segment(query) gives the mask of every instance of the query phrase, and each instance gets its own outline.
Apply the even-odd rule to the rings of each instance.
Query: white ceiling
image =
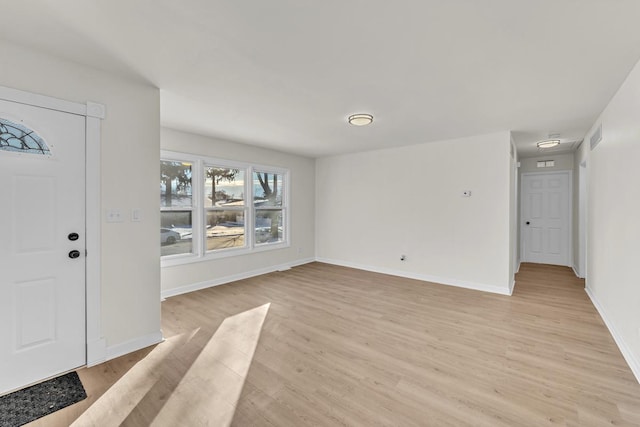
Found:
[[[568,147],[581,140],[640,56],[640,1],[636,0],[275,0],[109,0],[0,0],[3,19],[0,37],[82,63],[145,80],[161,89],[161,119],[165,126],[311,156],[318,156],[426,142],[512,129],[521,155],[535,155],[535,142],[557,132]],[[357,128],[346,124],[347,115],[367,111],[375,116],[372,126]]]

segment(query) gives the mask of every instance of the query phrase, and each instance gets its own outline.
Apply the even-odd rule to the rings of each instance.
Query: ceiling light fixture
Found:
[[[556,146],[560,144],[560,140],[558,139],[551,139],[549,140],[541,141],[537,143],[537,147],[542,149],[551,148]]]
[[[359,114],[355,114],[348,117],[348,121],[351,125],[358,126],[363,126],[371,124],[373,121],[373,116],[369,114],[366,114],[363,113]]]

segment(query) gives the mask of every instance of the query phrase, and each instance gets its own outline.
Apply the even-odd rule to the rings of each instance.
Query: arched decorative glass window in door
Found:
[[[50,156],[51,152],[44,140],[32,130],[21,124],[16,123],[0,117],[0,151],[8,151],[22,153],[29,153]]]

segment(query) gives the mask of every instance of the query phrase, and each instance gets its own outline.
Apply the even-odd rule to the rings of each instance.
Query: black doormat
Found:
[[[14,427],[23,425],[85,399],[87,396],[84,388],[76,372],[71,372],[61,376],[0,397],[0,427]]]

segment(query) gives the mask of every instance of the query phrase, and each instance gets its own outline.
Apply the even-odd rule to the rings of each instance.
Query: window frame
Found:
[[[193,232],[194,223],[197,221],[197,215],[196,202],[194,194],[196,193],[196,185],[194,181],[194,178],[196,170],[196,161],[193,159],[186,156],[177,157],[173,155],[161,155],[160,162],[166,161],[173,162],[180,162],[182,163],[187,162],[191,164],[191,204],[190,208],[180,207],[166,207],[160,206],[160,215],[164,212],[174,212],[191,211],[192,233],[191,252],[187,253],[167,255],[161,256],[161,259],[168,261],[175,259],[182,259],[193,256],[196,252],[196,244],[197,238]],[[161,225],[161,228],[166,228]]]
[[[290,170],[280,167],[228,160],[224,159],[171,151],[161,150],[160,161],[175,161],[188,162],[192,164],[192,253],[160,256],[161,266],[166,267],[219,259],[286,248],[290,247],[291,226],[290,222],[291,212],[290,197],[291,179]],[[206,235],[206,213],[210,211],[223,210],[205,206],[206,188],[205,189],[206,168],[213,166],[223,168],[244,170],[245,178],[244,186],[245,236],[245,245],[241,247],[232,247],[208,251]],[[284,181],[282,187],[282,206],[273,209],[282,211],[283,236],[281,241],[269,243],[256,243],[255,234],[255,220],[257,208],[254,203],[254,192],[253,187],[254,171],[281,175]]]
[[[254,166],[251,170],[252,174],[251,179],[253,184],[254,177],[254,173],[263,173],[275,175],[280,175],[283,177],[281,201],[281,205],[255,207],[255,194],[253,194],[253,187],[251,188],[252,192],[252,200],[253,224],[252,231],[253,229],[252,237],[254,240],[254,247],[261,247],[267,245],[274,245],[281,242],[271,242],[273,243],[265,242],[255,242],[256,236],[256,223],[257,211],[261,211],[282,212],[283,234],[282,242],[286,240],[286,223],[288,214],[285,205],[285,199],[288,193],[288,189],[286,188],[286,184],[288,181],[288,176],[280,172],[273,169],[264,169]]]
[[[202,178],[203,186],[203,191],[200,200],[203,203],[202,212],[203,229],[202,230],[204,247],[203,252],[204,256],[230,251],[238,251],[250,248],[249,242],[247,238],[247,220],[250,216],[250,207],[246,196],[247,192],[247,168],[243,166],[239,166],[234,161],[232,166],[229,161],[221,161],[209,162],[207,158],[203,158]],[[206,192],[207,190],[204,184],[206,180],[206,169],[209,167],[219,167],[229,169],[238,169],[243,171],[245,175],[244,181],[244,205],[241,207],[235,207],[219,208],[215,207],[215,195],[212,201],[212,207],[205,206],[204,200],[207,196]],[[207,212],[220,212],[225,211],[242,211],[244,214],[244,233],[244,245],[241,247],[234,247],[208,251],[207,246],[206,230]]]

